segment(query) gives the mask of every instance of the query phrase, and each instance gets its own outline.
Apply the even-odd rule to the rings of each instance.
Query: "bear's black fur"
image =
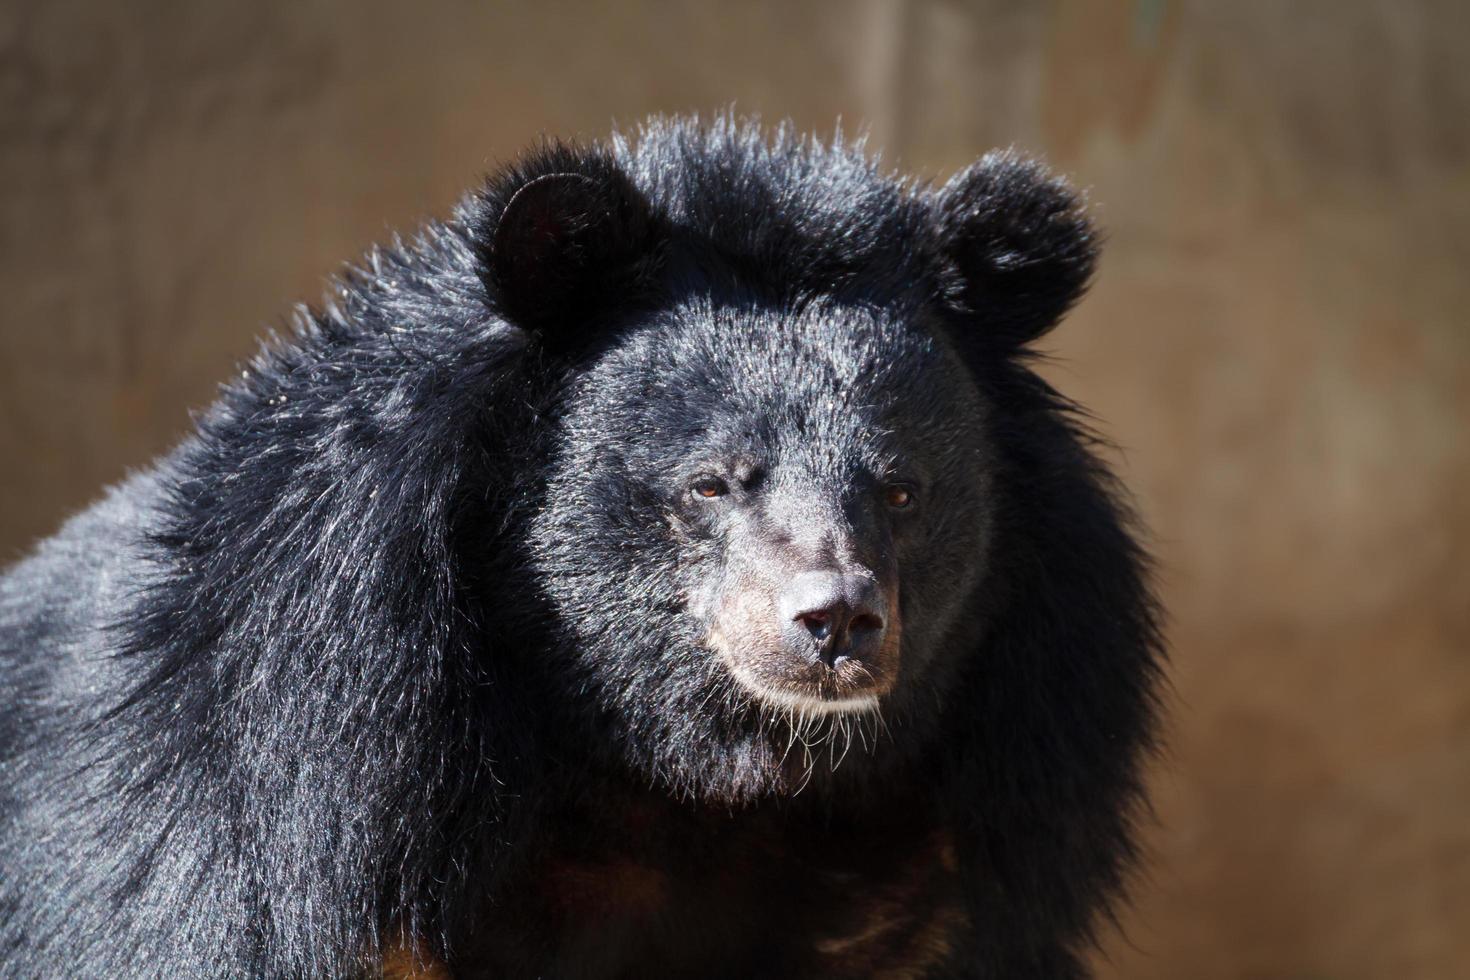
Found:
[[[1143,551],[1076,409],[1027,368],[1028,348],[1083,292],[1097,242],[1072,190],[1012,153],[991,154],[941,187],[898,181],[841,139],[829,145],[727,119],[658,121],[602,146],[535,149],[413,242],[374,252],[230,383],[179,449],[119,486],[0,579],[0,973],[10,976],[370,976],[418,968],[446,975],[1079,977],[1082,950],[1132,862],[1140,761],[1152,743],[1161,646]],[[826,642],[825,614],[771,618],[793,577],[815,568],[867,589],[875,646],[819,667],[800,644]]]

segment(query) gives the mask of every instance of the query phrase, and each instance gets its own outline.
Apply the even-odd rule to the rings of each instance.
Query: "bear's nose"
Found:
[[[799,651],[809,654],[815,649],[815,655],[830,667],[847,657],[860,659],[879,647],[885,627],[880,591],[872,577],[828,571],[802,573],[794,577],[783,593],[780,612],[786,624],[785,631],[792,645]]]

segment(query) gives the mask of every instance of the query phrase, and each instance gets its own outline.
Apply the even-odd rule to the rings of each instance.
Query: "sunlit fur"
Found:
[[[514,857],[536,854],[565,804],[607,785],[738,823],[779,814],[856,833],[850,813],[936,814],[964,886],[963,926],[942,936],[943,976],[1052,979],[1082,976],[1079,953],[1131,866],[1140,764],[1153,738],[1160,641],[1142,553],[1121,495],[1073,406],[1027,369],[1028,349],[1083,292],[1097,243],[1073,191],[1016,154],[991,154],[941,187],[892,177],[860,148],[721,118],[660,120],[601,146],[543,145],[499,173],[445,221],[368,255],[229,382],[180,447],[111,490],[0,578],[0,973],[12,977],[374,976],[386,948],[406,942],[449,963],[521,900],[496,891]],[[910,516],[872,517],[852,556],[890,568],[901,586],[903,633],[892,691],[856,712],[743,686],[705,639],[721,602],[753,580],[723,548],[736,521],[698,523],[670,508],[671,476],[714,435],[776,458],[769,517],[799,528],[892,466],[914,466],[926,481]],[[774,952],[806,942],[796,921],[762,940]],[[594,959],[556,968],[595,976]],[[744,912],[730,907],[717,924],[734,929]]]

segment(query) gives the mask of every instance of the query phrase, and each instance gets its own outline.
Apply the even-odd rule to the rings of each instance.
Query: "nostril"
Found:
[[[831,617],[826,611],[810,611],[798,615],[796,619],[810,632],[813,637],[819,640],[823,640],[831,633]]]
[[[874,577],[823,570],[796,574],[783,589],[778,604],[782,633],[794,653],[808,657],[815,651],[830,665],[832,657],[855,657],[872,654],[884,635],[886,626],[884,595]]]

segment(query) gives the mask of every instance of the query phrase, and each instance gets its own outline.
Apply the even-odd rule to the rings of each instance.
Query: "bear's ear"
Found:
[[[657,249],[656,223],[650,205],[619,167],[604,153],[555,147],[493,179],[486,191],[475,234],[481,274],[492,303],[510,322],[537,333],[548,347],[563,352],[575,350],[589,342],[595,324],[606,321],[606,314],[629,306],[645,290]]]
[[[992,152],[955,176],[940,190],[937,201],[941,246],[956,278],[950,299],[973,320],[974,336],[966,339],[993,349],[1013,350],[1038,338],[1051,328],[1085,291],[1095,265],[1099,239],[1076,192],[1064,181],[1050,174],[1044,167],[1011,151]]]

